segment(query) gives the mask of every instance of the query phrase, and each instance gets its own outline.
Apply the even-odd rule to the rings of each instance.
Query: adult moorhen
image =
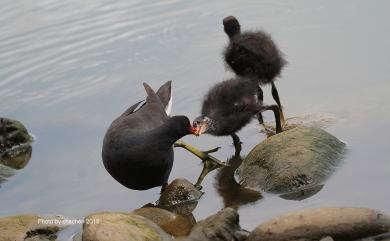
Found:
[[[167,183],[174,159],[173,148],[173,144],[179,139],[186,135],[195,133],[187,116],[177,116],[169,117],[164,109],[169,108],[171,93],[171,80],[161,87],[156,94],[148,84],[143,84],[147,94],[146,102],[138,102],[125,111],[123,114],[113,121],[104,138],[102,156],[103,162],[106,169],[114,179],[128,188],[138,190],[144,190],[163,185],[162,190]]]
[[[239,21],[233,16],[229,16],[223,19],[224,30],[230,40],[224,52],[224,59],[227,64],[237,75],[249,78],[261,85],[272,83],[272,95],[274,99],[279,107],[280,111],[281,120],[283,124],[285,123],[282,107],[277,89],[274,83],[276,77],[280,75],[282,69],[287,63],[269,34],[262,31],[248,31],[241,33]],[[261,88],[259,86],[258,93],[259,100],[263,101],[263,93]],[[260,122],[263,122],[261,112],[258,117]]]
[[[263,106],[262,102],[256,98],[257,88],[257,84],[251,80],[242,78],[234,78],[215,84],[205,96],[202,106],[201,112],[201,116],[197,117],[193,122],[196,134],[206,133],[217,136],[221,136],[232,135],[233,141],[237,155],[241,150],[241,143],[239,138],[236,133],[243,127],[249,123],[253,116],[266,110],[271,110],[274,112],[276,124],[276,131],[277,133],[281,132],[280,113],[277,105]]]

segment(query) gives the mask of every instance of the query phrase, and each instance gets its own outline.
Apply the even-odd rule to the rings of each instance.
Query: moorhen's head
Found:
[[[231,38],[235,35],[240,33],[240,25],[237,19],[233,16],[228,16],[223,19],[224,30],[227,35]]]
[[[192,134],[196,135],[196,131],[195,128],[193,128],[188,117],[184,116],[173,116],[167,121],[168,129],[169,127],[171,133],[175,136],[180,137],[187,135]]]
[[[212,119],[206,116],[198,116],[193,122],[193,127],[195,134],[196,135],[200,135],[204,133],[207,133],[213,129],[213,123]]]

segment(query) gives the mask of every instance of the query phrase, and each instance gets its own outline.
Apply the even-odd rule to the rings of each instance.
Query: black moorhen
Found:
[[[230,39],[229,43],[224,52],[224,59],[227,64],[237,75],[249,78],[255,81],[261,85],[272,83],[272,95],[280,109],[281,120],[283,124],[285,123],[282,107],[277,89],[274,83],[276,77],[280,75],[282,69],[287,63],[269,34],[262,31],[248,31],[241,33],[240,29],[240,25],[237,19],[233,16],[229,16],[223,19],[224,30]],[[259,100],[263,101],[263,93],[260,87],[258,89],[258,96]],[[258,117],[261,124],[263,121],[261,112]]]
[[[146,82],[143,84],[148,96],[146,100],[142,105],[142,101],[135,104],[128,109],[123,114],[113,121],[104,138],[102,156],[103,162],[106,169],[114,179],[123,185],[131,189],[140,190],[144,190],[159,186],[163,186],[162,191],[167,183],[174,159],[173,152],[173,144],[179,139],[186,135],[195,133],[187,116],[177,116],[169,117],[166,112],[164,107],[169,107],[171,92],[171,80],[158,89],[157,95]]]
[[[236,154],[241,151],[241,143],[239,138],[235,133],[250,122],[253,116],[266,110],[271,110],[274,112],[276,124],[276,131],[277,133],[281,132],[280,113],[277,105],[265,106],[256,98],[257,88],[257,84],[251,80],[242,78],[234,78],[218,83],[212,87],[206,95],[204,99],[201,111],[201,115],[194,120],[193,124],[196,134],[208,133],[217,136],[222,136],[231,135],[233,139],[233,143],[236,150]]]

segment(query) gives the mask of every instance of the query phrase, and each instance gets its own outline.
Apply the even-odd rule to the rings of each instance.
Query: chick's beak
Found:
[[[198,136],[206,132],[208,128],[208,124],[203,122],[204,123],[194,123],[192,128],[194,129],[194,135]]]

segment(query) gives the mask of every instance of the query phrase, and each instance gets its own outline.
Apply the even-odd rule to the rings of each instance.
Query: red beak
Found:
[[[191,134],[198,136],[199,136],[199,133],[200,129],[196,127],[192,127],[191,125],[190,130]]]

